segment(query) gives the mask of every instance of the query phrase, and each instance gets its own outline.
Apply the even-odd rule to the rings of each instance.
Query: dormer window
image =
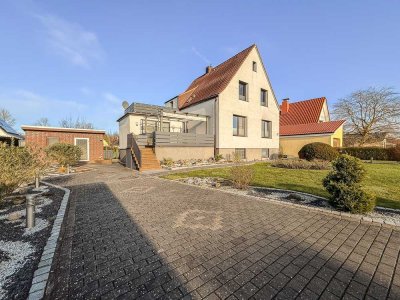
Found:
[[[252,67],[253,71],[256,72],[257,72],[257,63],[254,61],[253,60]]]

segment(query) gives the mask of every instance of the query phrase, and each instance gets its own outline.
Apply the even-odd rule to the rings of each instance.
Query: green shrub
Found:
[[[217,162],[223,159],[224,158],[222,154],[216,154],[214,160],[215,158],[216,163]]]
[[[362,189],[361,183],[365,175],[365,170],[360,160],[354,157],[347,155],[341,155],[331,163],[333,169],[323,180],[323,185],[331,196],[330,197],[330,201],[333,206],[341,210],[348,211],[352,213],[364,213],[372,211],[375,206],[375,198],[373,195],[369,194]]]
[[[320,160],[315,160],[311,161],[296,159],[289,159],[287,160],[275,160],[270,164],[274,167],[292,169],[300,169],[321,170],[325,170],[330,169],[330,164],[328,161]]]
[[[23,184],[29,182],[34,179],[33,170],[33,159],[30,153],[27,148],[22,147],[10,146],[0,142],[0,200],[6,195],[12,192],[17,188]]]
[[[391,152],[390,154],[391,149],[380,148],[376,147],[349,147],[340,149],[341,153],[350,155],[357,158],[364,160],[369,160],[372,158],[375,160],[391,160]]]
[[[67,166],[76,164],[80,159],[82,153],[81,149],[77,146],[71,144],[61,143],[57,143],[52,145],[46,149],[46,152],[49,157],[50,158],[58,163],[61,167],[65,167]]]
[[[331,161],[337,157],[338,153],[336,149],[327,144],[318,142],[314,142],[316,143],[311,143],[303,146],[299,152],[298,153],[298,154],[301,159],[305,159],[309,161],[316,159]]]
[[[254,171],[252,167],[250,166],[244,165],[240,165],[242,166],[235,166],[230,169],[230,175],[232,182],[234,186],[235,187],[239,189],[245,189],[249,186],[251,181],[252,181],[254,175]]]
[[[161,160],[161,165],[164,165],[168,167],[172,167],[174,164],[174,160],[173,162],[172,158],[163,158],[162,162]]]

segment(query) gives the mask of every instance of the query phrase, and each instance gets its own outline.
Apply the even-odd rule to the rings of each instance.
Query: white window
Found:
[[[263,106],[268,106],[268,94],[267,90],[261,89],[260,92],[260,104]]]
[[[240,81],[239,82],[239,99],[243,101],[247,101],[248,99],[247,100],[248,91],[248,87],[247,83]]]
[[[262,120],[262,131],[261,136],[264,138],[271,138],[272,136],[272,123],[273,122],[269,121]]]
[[[233,115],[233,135],[236,136],[246,136],[246,117],[235,115]]]

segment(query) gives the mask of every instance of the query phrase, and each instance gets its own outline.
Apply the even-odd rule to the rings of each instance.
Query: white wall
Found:
[[[200,125],[198,122],[189,122],[188,127],[189,125],[189,132],[201,134],[214,134],[214,109],[215,101],[216,100],[212,99],[207,101],[188,107],[180,111],[189,113],[202,115],[207,116],[209,117],[207,123],[203,121]],[[195,124],[197,128],[193,128]]]
[[[218,102],[219,116],[219,121],[217,144],[217,148],[279,148],[279,107],[273,95],[261,62],[260,58],[256,49],[253,49],[225,90],[220,94]],[[233,136],[233,115],[238,115],[247,117],[247,137],[241,137]],[[261,120],[272,121],[272,138],[270,139],[261,137]],[[248,87],[248,101],[239,100],[239,81],[246,82]],[[266,89],[268,93],[268,108],[260,104],[260,89]],[[253,61],[257,62],[257,72],[254,72],[252,68]]]

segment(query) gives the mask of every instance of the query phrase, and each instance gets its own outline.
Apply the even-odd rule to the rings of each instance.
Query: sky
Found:
[[[96,128],[117,132],[117,118],[122,115],[122,101],[160,104],[184,91],[193,79],[203,74],[207,65],[217,65],[252,44],[257,44],[278,100],[288,97],[292,101],[326,96],[330,105],[354,91],[370,87],[392,87],[400,93],[400,1],[249,1],[221,1],[217,0],[185,1],[85,1],[78,0],[53,1],[26,1],[2,0],[0,6],[0,107],[9,110],[16,120],[16,130],[23,124],[33,124],[42,117],[48,117],[52,126],[58,126],[61,119],[78,117],[94,124]]]

